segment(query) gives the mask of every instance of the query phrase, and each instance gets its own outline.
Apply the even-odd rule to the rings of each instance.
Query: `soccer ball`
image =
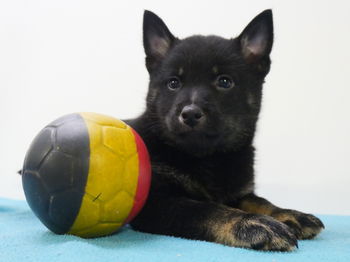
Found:
[[[123,122],[114,118],[94,113],[77,113],[64,116],[54,121],[44,128],[36,137],[27,152],[22,171],[22,182],[25,195],[29,206],[45,226],[55,233],[60,234],[66,233],[84,237],[95,237],[108,235],[114,233],[122,226],[134,218],[144,205],[150,188],[151,172],[149,157],[147,150],[142,140],[134,130]]]

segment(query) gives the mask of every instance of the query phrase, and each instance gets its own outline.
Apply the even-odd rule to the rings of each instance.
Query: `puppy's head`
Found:
[[[150,82],[147,100],[147,111],[158,124],[159,135],[165,139],[167,143],[175,145],[190,153],[198,155],[209,154],[215,151],[234,150],[241,146],[251,142],[254,135],[255,127],[260,109],[262,85],[270,67],[270,60],[269,56],[273,41],[273,26],[271,10],[266,10],[253,19],[238,37],[230,39],[226,39],[216,36],[193,36],[180,40],[173,35],[162,20],[152,12],[144,11],[143,38],[146,55],[146,66],[150,75]]]

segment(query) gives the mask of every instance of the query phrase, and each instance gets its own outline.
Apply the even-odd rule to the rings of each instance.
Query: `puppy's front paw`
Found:
[[[321,220],[314,216],[310,214],[306,214],[295,210],[286,209],[282,209],[272,214],[272,215],[276,220],[280,221],[289,226],[289,227],[298,239],[309,239],[313,238],[318,234],[325,228]]]
[[[292,251],[297,246],[297,240],[294,235],[289,229],[286,225],[270,217],[261,215],[254,215],[248,214],[245,215],[233,225],[232,231],[233,235],[233,245],[237,246],[250,248],[258,250]]]

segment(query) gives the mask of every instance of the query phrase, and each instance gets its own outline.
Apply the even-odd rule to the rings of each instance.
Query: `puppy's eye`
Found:
[[[231,77],[227,75],[220,75],[219,77],[218,75],[216,82],[216,86],[221,89],[226,89],[224,90],[230,89],[235,86],[235,84]]]
[[[181,86],[181,81],[176,77],[172,77],[168,80],[167,85],[167,87],[171,90],[176,90],[180,88]]]

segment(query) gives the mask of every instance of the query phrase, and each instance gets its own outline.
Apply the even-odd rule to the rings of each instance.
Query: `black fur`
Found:
[[[217,242],[228,245],[270,250],[291,250],[296,244],[296,237],[287,225],[291,225],[290,220],[284,224],[269,216],[286,210],[273,206],[268,200],[259,205],[262,200],[254,195],[254,148],[252,144],[261,104],[262,86],[266,75],[270,69],[270,53],[273,41],[272,10],[266,10],[256,17],[237,38],[227,39],[216,36],[192,36],[181,40],[173,36],[162,20],[151,12],[145,11],[144,16],[143,39],[146,56],[146,66],[150,75],[150,80],[146,111],[138,118],[127,121],[144,139],[151,156],[153,177],[149,199],[141,212],[131,224],[136,229],[142,231]],[[313,234],[317,234],[323,225],[319,223]],[[297,230],[302,231],[304,226],[301,224]],[[246,212],[261,214],[253,216]],[[298,221],[302,224],[303,219],[299,217]],[[315,228],[315,223],[307,228]],[[185,112],[184,107],[191,110]]]

